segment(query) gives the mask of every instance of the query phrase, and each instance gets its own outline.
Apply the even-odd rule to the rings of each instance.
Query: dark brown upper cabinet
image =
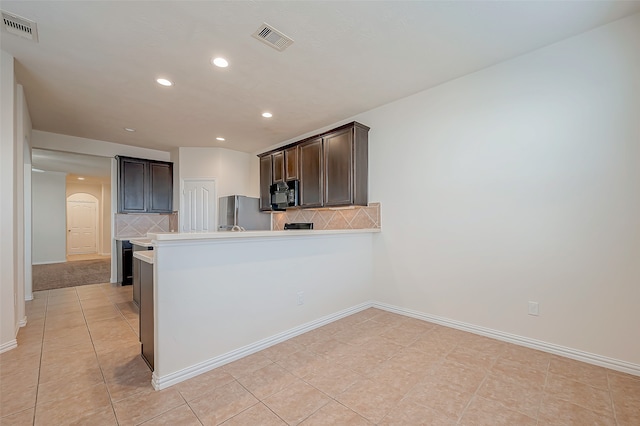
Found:
[[[358,205],[368,205],[368,127],[356,122],[352,122],[329,131],[259,155],[261,163],[261,199],[265,196],[268,202],[270,184],[279,181],[280,173],[284,173],[283,180],[300,179],[300,208]],[[267,176],[267,162],[272,174]],[[279,159],[284,152],[284,161]],[[263,174],[263,161],[265,173]]]
[[[157,162],[149,161],[149,193],[148,212],[172,212],[173,208],[173,167],[172,163]]]
[[[272,183],[272,175],[273,171],[272,162],[272,155],[268,155],[260,157],[260,211],[267,211],[271,210],[270,193],[270,186]]]
[[[351,126],[323,136],[324,164],[324,206],[368,205],[368,127],[355,123]]]
[[[118,211],[121,213],[146,213],[146,191],[148,176],[147,170],[148,166],[148,161],[139,159],[124,157],[118,157],[119,161],[119,175],[118,190],[119,200]]]
[[[298,174],[298,146],[284,150],[274,151],[266,155],[260,155],[260,211],[271,211],[270,196],[270,185],[277,182],[286,181],[294,179],[299,179]]]
[[[285,180],[287,181],[297,179],[299,179],[299,158],[298,160],[299,146],[295,146],[284,150],[285,172]]]
[[[118,161],[119,168],[118,195],[118,213],[171,213],[173,207],[172,203],[173,197],[173,163],[119,156]]]
[[[323,207],[323,166],[322,143],[322,138],[316,138],[299,144],[299,162],[300,182],[299,191],[300,207],[304,208],[309,207]]]
[[[280,182],[285,180],[284,151],[280,151],[272,154],[273,174],[272,183]]]

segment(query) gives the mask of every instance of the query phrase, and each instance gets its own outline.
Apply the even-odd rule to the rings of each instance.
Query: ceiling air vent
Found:
[[[270,46],[279,51],[283,51],[294,42],[293,40],[279,31],[264,22],[252,35],[255,38]]]
[[[4,11],[2,11],[3,26],[3,30],[13,34],[35,42],[38,42],[37,26],[35,22]]]

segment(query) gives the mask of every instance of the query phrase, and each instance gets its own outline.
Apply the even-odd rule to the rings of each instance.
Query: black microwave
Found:
[[[299,206],[299,180],[290,180],[285,182],[283,181],[274,183],[270,187],[271,208],[275,211],[283,211],[290,207],[294,207]]]

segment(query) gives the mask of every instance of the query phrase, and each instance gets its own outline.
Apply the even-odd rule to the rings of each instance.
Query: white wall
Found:
[[[24,296],[25,300],[33,300],[32,285],[32,176],[31,123],[29,118],[28,126],[25,130],[25,134],[29,135],[25,137],[23,149],[24,152],[23,157],[24,163],[23,168],[24,196],[24,215],[23,219],[24,231]],[[25,115],[28,119],[28,110]]]
[[[271,237],[190,241],[157,241],[155,248],[155,356],[154,382],[162,388],[231,360],[228,354],[243,355],[260,341],[369,301],[372,276],[372,233],[355,234]],[[303,292],[304,304],[298,304],[298,292]],[[333,265],[328,268],[321,265]]]
[[[0,186],[0,197],[3,201],[0,210],[0,352],[16,347],[16,295],[15,291],[16,277],[15,265],[16,259],[15,254],[16,236],[15,232],[16,222],[14,205],[16,196],[15,161],[16,138],[15,122],[16,112],[15,93],[14,58],[4,51],[0,51]]]
[[[87,193],[93,195],[99,201],[98,212],[99,221],[97,230],[99,243],[97,247],[98,254],[110,255],[111,251],[111,215],[110,184],[102,183],[67,182],[66,187],[66,198],[73,194],[82,193]]]
[[[173,210],[178,212],[180,205],[180,195],[181,191],[180,184],[180,148],[176,148],[170,151],[170,161],[173,162],[173,174],[174,178],[173,185]]]
[[[640,308],[640,125],[640,14],[611,24],[360,115],[354,119],[370,126],[370,200],[382,202],[382,233],[374,238],[375,299],[395,306],[560,345],[640,365]],[[540,302],[540,316],[527,316],[527,301]]]
[[[236,194],[259,197],[259,182],[251,179],[251,172],[255,155],[219,148],[180,148],[179,150],[179,180],[187,178],[215,178],[218,197]],[[259,162],[256,156],[255,163]]]
[[[102,239],[99,251],[102,255],[111,255],[111,223],[113,219],[111,198],[112,188],[110,183],[105,183],[101,185],[101,211],[102,221],[101,225],[102,231]],[[115,210],[115,205],[113,208]]]
[[[257,170],[259,166],[259,159],[254,155],[221,148],[196,148],[182,147],[173,152],[171,157],[174,162],[174,176],[178,176],[174,181],[174,208],[180,210],[182,183],[184,179],[215,179],[216,191],[216,197],[221,197],[234,194],[259,197],[259,175]]]
[[[49,172],[33,172],[32,177],[32,250],[32,260],[33,264],[53,263],[66,261],[66,177],[65,173]]]
[[[26,220],[31,218],[31,193],[30,189],[31,183],[31,150],[30,146],[31,130],[31,121],[23,86],[16,85],[16,144],[15,173],[16,181],[15,214],[16,222],[15,267],[16,275],[15,290],[18,302],[16,308],[16,322],[22,326],[26,325],[26,317],[24,300],[32,298],[31,291],[32,285],[31,278],[30,245],[26,245],[26,238],[31,232],[26,230],[31,227],[31,222]],[[25,262],[28,257],[29,263]]]

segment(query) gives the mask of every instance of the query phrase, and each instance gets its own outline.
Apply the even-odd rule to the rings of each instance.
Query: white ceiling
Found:
[[[34,129],[168,151],[177,146],[221,146],[247,152],[256,152],[302,134],[604,24],[640,10],[640,2],[582,1],[380,1],[376,2],[342,1],[233,1],[2,1],[1,8],[37,22],[40,42],[36,43],[2,32],[1,47],[15,57],[18,81],[24,85]],[[280,53],[250,36],[265,21],[295,40],[288,49]],[[231,64],[227,69],[214,68],[209,62],[213,56],[225,56]],[[154,82],[160,75],[175,81],[175,87],[163,88]],[[271,120],[259,116],[265,109],[275,114]],[[138,129],[134,134],[123,131],[124,126]],[[215,136],[225,136],[227,142],[215,142]]]

